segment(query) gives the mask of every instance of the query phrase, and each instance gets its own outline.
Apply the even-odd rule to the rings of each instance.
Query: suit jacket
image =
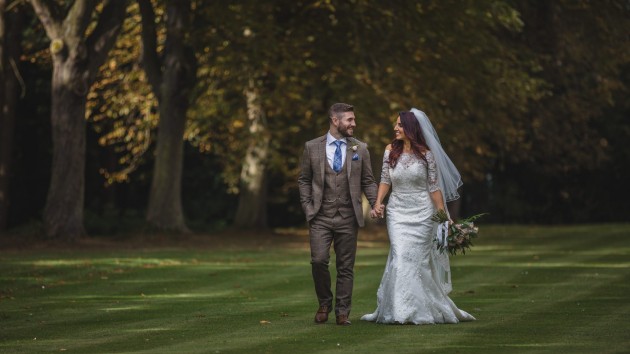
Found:
[[[307,142],[304,149],[298,181],[301,204],[306,216],[306,220],[310,222],[318,213],[322,204],[324,183],[325,164],[327,163],[326,150],[326,135]],[[362,192],[365,194],[371,206],[375,205],[377,193],[377,185],[373,176],[369,152],[366,144],[354,138],[347,138],[346,168],[354,212],[359,226],[364,226],[364,221],[362,205]],[[357,150],[353,151],[352,146],[357,146]],[[355,154],[359,157],[354,158]]]

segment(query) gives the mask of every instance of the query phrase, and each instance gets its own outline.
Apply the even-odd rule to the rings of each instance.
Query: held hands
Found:
[[[378,203],[376,203],[374,207],[371,211],[370,213],[370,217],[373,219],[378,218],[384,218],[385,206],[385,205]]]

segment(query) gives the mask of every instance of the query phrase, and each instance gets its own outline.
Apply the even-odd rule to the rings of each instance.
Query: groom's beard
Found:
[[[352,137],[353,135],[353,129],[355,128],[348,129],[348,127],[343,127],[339,126],[338,128],[338,132],[343,136],[347,138],[348,137]]]

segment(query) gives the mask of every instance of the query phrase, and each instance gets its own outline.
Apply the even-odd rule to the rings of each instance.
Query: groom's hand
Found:
[[[385,214],[385,206],[384,204],[380,204],[378,208],[377,212],[380,218],[384,218]]]
[[[374,219],[375,218],[384,218],[384,214],[385,206],[381,204],[376,204],[370,213],[370,217]]]

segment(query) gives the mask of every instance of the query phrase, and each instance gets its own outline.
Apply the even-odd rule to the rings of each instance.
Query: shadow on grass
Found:
[[[366,237],[368,243],[358,253],[353,301],[352,326],[314,325],[312,321],[316,305],[304,235],[274,235],[271,240],[225,241],[219,246],[205,243],[148,248],[85,247],[68,250],[14,250],[0,253],[0,352],[58,352],[104,353],[143,352],[149,353],[338,352],[398,352],[474,353],[537,352],[606,353],[623,352],[630,347],[626,326],[630,308],[626,303],[630,277],[629,248],[623,236],[628,234],[630,226],[616,225],[559,227],[488,227],[468,255],[452,257],[454,290],[451,296],[457,305],[475,315],[478,321],[456,325],[414,326],[390,326],[358,321],[362,314],[372,312],[376,304],[375,296],[389,248],[379,237]]]

